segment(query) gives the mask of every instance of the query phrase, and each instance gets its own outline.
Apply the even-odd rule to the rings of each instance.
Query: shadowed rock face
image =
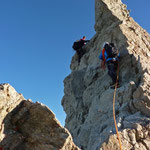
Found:
[[[116,135],[113,118],[113,111],[112,103],[114,90],[109,88],[111,80],[107,74],[107,70],[100,69],[100,61],[98,57],[102,48],[102,46],[105,41],[112,42],[117,46],[121,54],[121,60],[119,64],[119,74],[121,82],[121,87],[117,89],[116,104],[115,103],[116,113],[116,118],[122,144],[123,150],[127,150],[131,149],[138,150],[149,150],[150,146],[150,62],[150,35],[133,20],[129,15],[126,5],[122,4],[121,0],[95,0],[95,29],[96,33],[90,41],[90,43],[85,46],[86,53],[82,58],[80,64],[78,64],[77,55],[74,55],[70,66],[72,71],[71,74],[66,77],[64,81],[64,95],[62,102],[63,107],[67,115],[65,127],[70,131],[76,144],[84,150],[115,150],[119,149],[119,144]]]
[[[70,134],[67,130],[68,129],[63,128],[60,124],[56,119],[55,116],[51,110],[46,106],[37,102],[38,103],[34,103],[30,100],[25,100],[23,96],[15,91],[15,89],[8,84],[2,84],[4,85],[0,85],[0,149],[3,150],[78,150],[80,149],[76,147],[72,141],[72,138]]]

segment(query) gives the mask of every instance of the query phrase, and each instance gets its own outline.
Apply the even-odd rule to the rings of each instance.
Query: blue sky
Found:
[[[63,80],[70,72],[70,62],[74,52],[72,49],[72,44],[76,39],[80,39],[83,35],[86,35],[88,39],[92,38],[95,33],[94,29],[95,19],[95,15],[94,0],[67,0],[63,1],[41,0],[7,0],[3,1],[0,1],[0,60],[0,83],[10,83],[18,92],[23,94],[26,99],[31,99],[35,102],[38,101],[45,104],[55,113],[58,120],[64,125],[65,114],[61,105],[61,100],[63,96]],[[150,5],[150,0],[136,1],[138,0],[122,0],[128,4],[128,9],[131,9],[131,16],[145,29],[150,33],[149,7]]]
[[[150,16],[150,1],[148,0],[122,0],[122,2],[126,4],[128,9],[131,10],[130,14],[138,24],[144,28],[149,34],[150,32],[150,18],[149,20]]]

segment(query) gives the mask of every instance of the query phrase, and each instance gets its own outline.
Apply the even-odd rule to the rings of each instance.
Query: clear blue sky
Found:
[[[94,0],[67,0],[63,1],[47,0],[6,0],[4,1],[0,1],[0,53],[1,57],[0,62],[0,83],[10,83],[18,92],[23,94],[26,99],[32,99],[33,102],[38,101],[45,104],[55,113],[58,120],[64,125],[65,114],[61,105],[61,100],[63,96],[63,80],[70,72],[70,62],[74,52],[72,49],[72,44],[74,40],[79,39],[85,34],[89,40],[95,34],[94,27],[95,15]],[[131,9],[131,16],[143,27],[150,33],[149,7],[150,5],[150,0],[122,0],[128,4],[128,9]]]

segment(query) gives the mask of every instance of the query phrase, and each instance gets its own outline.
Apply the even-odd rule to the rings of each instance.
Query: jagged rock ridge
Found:
[[[117,89],[116,104],[115,103],[116,111],[116,117],[123,149],[124,150],[150,150],[150,74],[150,35],[131,18],[125,5],[119,0],[95,0],[95,29],[96,33],[88,45],[85,46],[87,52],[82,58],[80,64],[78,64],[77,55],[74,55],[70,66],[72,71],[70,75],[65,78],[64,83],[64,96],[62,100],[62,104],[67,116],[65,125],[72,135],[75,142],[82,150],[115,150],[119,149],[119,144],[116,135],[113,118],[112,109],[112,102],[114,90],[109,88],[110,83],[111,81],[106,70],[100,69],[100,61],[98,58],[99,54],[102,49],[102,46],[105,41],[112,42],[117,46],[122,56],[119,65],[119,74],[121,82],[121,87]]]
[[[46,106],[37,102],[38,103],[34,103],[30,100],[25,100],[23,96],[22,95],[17,93],[13,87],[8,84],[1,84],[0,87],[0,150],[80,150],[74,144],[71,136],[67,129],[63,128],[60,124],[56,119],[55,116],[51,110]]]

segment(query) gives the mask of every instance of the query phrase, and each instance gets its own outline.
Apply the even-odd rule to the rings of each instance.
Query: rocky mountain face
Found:
[[[62,100],[62,105],[67,115],[65,127],[69,130],[73,137],[75,144],[83,150],[119,150],[119,143],[117,139],[113,118],[113,99],[114,89],[109,89],[111,80],[107,73],[107,70],[100,69],[100,61],[98,57],[102,49],[102,46],[105,41],[112,42],[116,45],[121,55],[121,59],[119,63],[119,76],[121,83],[121,87],[117,89],[115,107],[117,124],[122,145],[123,150],[150,150],[150,35],[131,18],[125,5],[119,0],[95,0],[95,29],[96,33],[87,45],[85,45],[86,52],[81,59],[80,65],[78,62],[76,53],[73,57],[70,67],[72,71],[71,74],[66,77],[64,81],[64,96]]]
[[[0,84],[0,150],[81,150],[119,150],[119,145],[114,124],[113,115],[113,99],[114,89],[110,88],[111,80],[107,73],[107,70],[100,69],[100,61],[98,57],[102,49],[102,46],[105,41],[112,42],[116,45],[121,54],[121,58],[119,64],[119,78],[121,82],[121,87],[117,89],[115,107],[116,119],[118,128],[123,150],[150,150],[150,62],[150,35],[142,28],[130,17],[129,12],[124,4],[122,4],[121,0],[95,0],[95,29],[96,33],[90,41],[85,47],[86,52],[81,59],[81,63],[78,63],[78,57],[76,53],[73,57],[70,67],[73,72],[64,79],[64,96],[62,100],[62,105],[67,115],[66,120],[65,128],[60,125],[52,111],[46,106],[37,102],[33,103],[31,100],[27,100],[12,87],[8,84]]]
[[[56,119],[55,116],[51,110],[46,106],[37,102],[38,103],[34,103],[30,100],[25,100],[23,96],[22,95],[17,93],[13,87],[8,84],[1,84],[0,87],[0,150],[80,150],[74,144],[71,136],[67,129],[63,128],[60,124]]]

